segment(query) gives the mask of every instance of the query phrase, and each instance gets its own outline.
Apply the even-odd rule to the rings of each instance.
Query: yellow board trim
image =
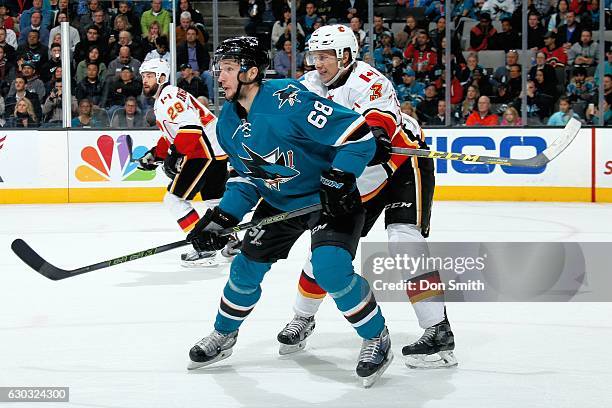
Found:
[[[599,202],[612,202],[612,188],[597,188],[596,191],[596,201]]]
[[[0,204],[19,204],[42,203],[68,203],[68,188],[41,188],[39,189],[0,189]]]
[[[591,187],[544,187],[526,186],[522,187],[508,186],[436,186],[433,200],[487,201],[526,201],[571,202],[591,202]]]

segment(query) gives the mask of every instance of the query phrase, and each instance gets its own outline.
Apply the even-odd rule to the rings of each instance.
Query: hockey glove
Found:
[[[204,215],[198,222],[186,238],[188,242],[192,244],[195,250],[200,252],[213,251],[217,251],[223,249],[230,239],[230,236],[221,236],[217,233],[222,229],[232,227],[238,224],[238,220],[231,215],[223,212],[217,206],[213,209],[208,209]]]
[[[389,161],[391,157],[391,153],[392,149],[391,140],[387,133],[383,128],[379,127],[371,127],[371,131],[374,136],[376,144],[376,151],[374,156],[368,164],[370,166],[385,163]]]
[[[156,162],[162,160],[156,156],[156,146],[147,151],[140,159],[137,160],[139,164],[138,163],[138,168],[142,170],[149,171],[153,171],[159,166]]]
[[[165,173],[170,179],[174,179],[179,172],[180,172],[183,159],[184,156],[177,152],[175,145],[171,145],[169,149],[169,153],[164,161],[163,168]]]
[[[361,197],[356,185],[356,180],[355,175],[351,173],[347,173],[337,169],[331,169],[322,173],[321,178],[320,196],[323,215],[331,217],[340,217],[353,214],[357,212],[362,208]]]

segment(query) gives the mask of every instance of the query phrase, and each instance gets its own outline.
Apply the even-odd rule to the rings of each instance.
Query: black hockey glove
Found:
[[[376,151],[374,156],[368,164],[370,166],[385,163],[389,161],[391,156],[392,147],[390,138],[385,130],[381,127],[371,127],[371,131],[375,139],[376,145]]]
[[[204,215],[198,222],[186,238],[188,242],[192,244],[195,250],[200,252],[211,251],[217,251],[223,249],[231,238],[231,235],[221,236],[217,233],[223,229],[238,225],[238,220],[231,215],[223,212],[217,207],[213,209],[208,209]]]
[[[138,168],[142,170],[149,171],[154,171],[158,166],[157,162],[162,160],[156,156],[156,146],[147,151],[140,159],[137,160],[139,164],[138,163]]]
[[[163,168],[165,173],[170,179],[174,179],[175,177],[180,171],[183,159],[184,156],[177,152],[175,145],[171,145],[169,149],[170,152],[164,161]]]
[[[356,185],[356,179],[354,174],[335,169],[322,172],[321,179],[320,196],[323,214],[330,217],[340,217],[350,215],[356,213],[362,208],[361,197]]]

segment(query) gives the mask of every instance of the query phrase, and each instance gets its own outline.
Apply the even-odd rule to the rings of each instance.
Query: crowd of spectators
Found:
[[[520,0],[454,0],[452,5],[451,26],[450,63],[445,60],[447,18],[444,0],[374,0],[373,37],[374,50],[369,50],[368,30],[363,28],[367,17],[367,1],[353,0],[326,1],[320,0],[296,0],[296,22],[291,21],[290,0],[241,0],[241,15],[249,19],[245,27],[246,34],[258,36],[269,46],[277,76],[291,76],[290,65],[295,59],[298,75],[314,68],[305,65],[304,53],[310,33],[322,25],[339,23],[351,28],[360,44],[360,58],[377,68],[393,82],[403,109],[426,125],[492,125],[521,126],[522,99],[526,97],[527,125],[560,125],[574,115],[586,124],[599,124],[598,93],[598,70],[604,70],[604,120],[607,125],[612,124],[612,113],[608,108],[612,103],[612,43],[605,43],[606,54],[600,58],[594,34],[599,28],[599,0],[528,0],[528,26],[522,31],[522,6]],[[450,100],[446,101],[445,69],[451,70]],[[521,55],[523,31],[527,34],[528,50]],[[451,124],[445,121],[446,102],[450,102]],[[297,55],[291,55],[292,41],[296,42]],[[526,70],[527,86],[523,91],[523,70]]]
[[[206,104],[212,96],[208,36],[201,13],[193,8],[189,0],[177,0],[177,15],[172,17],[172,2],[165,0],[150,0],[134,2],[126,0],[0,0],[0,125],[7,127],[62,127],[62,99],[61,22],[69,22],[69,44],[72,58],[70,65],[73,120],[73,127],[151,127],[156,125],[152,109],[153,100],[143,96],[139,68],[143,61],[160,58],[170,61],[169,33],[170,21],[176,21],[177,57],[181,69],[177,73],[178,86],[184,87]]]

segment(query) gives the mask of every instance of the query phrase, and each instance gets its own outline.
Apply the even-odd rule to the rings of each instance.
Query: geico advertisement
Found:
[[[441,185],[511,186],[545,186],[568,187],[587,187],[591,185],[591,141],[590,130],[582,129],[570,146],[560,155],[545,166],[538,168],[513,167],[490,164],[479,164],[439,159],[435,159],[436,173],[436,184]],[[426,141],[432,150],[440,151],[522,159],[532,157],[542,152],[560,135],[561,129],[484,129],[425,129]]]
[[[603,129],[599,128],[595,130],[597,135],[596,150],[597,157],[596,178],[596,184],[598,188],[612,188],[612,129]]]
[[[138,187],[152,187],[165,186],[169,181],[162,171],[145,171],[138,169],[138,165],[135,160],[143,156],[151,147],[155,145],[160,135],[158,131],[138,131],[128,130],[120,131],[93,130],[89,131],[69,131],[70,166],[69,167],[70,187],[121,187],[125,188]]]
[[[68,147],[65,132],[57,131],[8,130],[1,130],[0,135],[0,189],[39,188],[66,188],[68,183],[67,178]]]

